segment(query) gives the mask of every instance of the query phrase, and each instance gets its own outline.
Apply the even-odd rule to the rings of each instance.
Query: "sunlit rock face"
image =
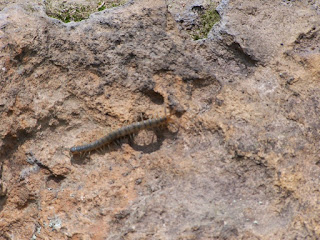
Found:
[[[65,6],[78,5],[70,8],[50,8],[49,2],[4,0],[0,5],[0,239],[265,239],[317,239],[320,235],[319,219],[320,147],[320,46],[319,7],[315,1],[223,1],[130,1],[112,5],[111,1],[83,1],[93,13],[82,19],[71,18],[64,22],[51,12],[62,13],[80,8],[81,1],[64,1]],[[91,143],[117,129],[143,120],[160,118],[170,114],[172,121],[163,126],[145,129],[107,144],[104,149],[81,154],[70,154],[70,147]],[[219,20],[213,24],[204,20],[211,9],[213,3]],[[195,38],[193,30],[197,31],[207,24],[212,26],[206,34]]]

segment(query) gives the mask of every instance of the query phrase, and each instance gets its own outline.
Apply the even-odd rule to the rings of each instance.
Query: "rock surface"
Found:
[[[320,161],[319,157],[320,139],[320,17],[318,1],[303,1],[221,0],[217,8],[222,20],[211,29],[208,39],[193,41],[176,21],[179,5],[169,9],[170,2],[150,0],[132,1],[122,6],[92,14],[89,19],[79,22],[63,23],[47,16],[44,3],[30,0],[5,0],[0,6],[0,239],[320,239]],[[95,152],[85,157],[70,157],[68,150],[72,146],[92,141],[126,124],[158,114],[164,115],[164,108],[174,110],[174,124],[165,129],[140,132],[132,142],[126,141],[102,153]],[[178,1],[184,14],[195,1]]]

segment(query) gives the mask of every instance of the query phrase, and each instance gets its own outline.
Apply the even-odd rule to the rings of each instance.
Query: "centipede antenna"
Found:
[[[140,116],[142,122],[143,120],[143,116],[141,111]]]

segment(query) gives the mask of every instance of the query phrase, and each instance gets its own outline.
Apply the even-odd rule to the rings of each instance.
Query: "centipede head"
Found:
[[[169,125],[173,126],[178,130],[174,132],[178,132],[180,128],[180,125],[173,119],[173,115],[174,116],[176,111],[174,110],[176,109],[170,109],[169,114],[167,114],[166,109],[165,107],[165,110],[166,124]],[[178,125],[178,127],[175,126]]]

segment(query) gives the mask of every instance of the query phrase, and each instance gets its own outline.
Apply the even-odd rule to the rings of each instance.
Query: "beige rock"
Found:
[[[320,142],[320,100],[319,5],[317,1],[215,1],[221,20],[211,30],[207,39],[194,41],[176,20],[179,13],[188,15],[188,7],[206,1],[176,1],[173,7],[167,6],[174,1],[131,1],[121,6],[94,13],[85,21],[65,23],[47,16],[45,3],[30,0],[12,1],[0,2],[0,230],[0,239],[316,239],[320,238],[319,178],[320,174],[319,148]],[[140,131],[131,142],[127,138],[118,146],[114,144],[110,149],[85,156],[69,156],[69,147],[93,141],[123,126],[140,120],[163,115],[165,109],[173,113],[174,124],[165,128]]]

